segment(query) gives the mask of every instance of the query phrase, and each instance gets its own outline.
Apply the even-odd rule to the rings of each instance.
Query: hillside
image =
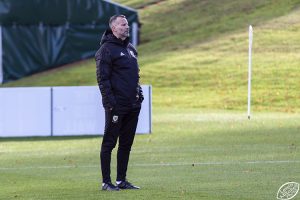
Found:
[[[273,111],[300,112],[300,79],[298,70],[300,53],[300,0],[283,1],[279,0],[254,0],[250,1],[228,0],[218,0],[212,1],[202,0],[150,1],[146,4],[142,1],[135,0],[127,1],[119,0],[120,3],[138,8],[142,24],[142,43],[139,48],[142,83],[153,85],[153,102],[155,107],[168,107],[218,109],[246,110],[247,94],[248,24],[252,24],[254,28],[253,59],[253,111]],[[96,85],[95,74],[95,63],[93,59],[41,73],[3,86],[37,86],[60,85]]]

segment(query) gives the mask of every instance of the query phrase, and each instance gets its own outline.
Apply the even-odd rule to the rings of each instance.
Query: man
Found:
[[[133,143],[139,115],[143,98],[142,90],[139,83],[139,67],[137,61],[137,52],[133,45],[129,43],[129,28],[127,18],[123,15],[115,15],[110,18],[109,23],[110,29],[106,30],[102,37],[100,48],[95,55],[96,64],[97,78],[102,97],[102,101],[105,111],[105,128],[100,155],[102,175],[103,181],[102,186],[102,190],[118,191],[120,189],[139,189],[139,187],[135,186],[126,180],[126,175],[131,147]],[[110,174],[111,153],[119,138],[119,142],[117,156],[117,172],[116,185],[112,184]]]

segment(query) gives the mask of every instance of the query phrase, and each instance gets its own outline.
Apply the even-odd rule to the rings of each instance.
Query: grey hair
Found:
[[[115,22],[118,17],[125,18],[126,20],[126,16],[122,15],[113,15],[109,20],[109,26],[112,30],[112,26],[114,22]]]

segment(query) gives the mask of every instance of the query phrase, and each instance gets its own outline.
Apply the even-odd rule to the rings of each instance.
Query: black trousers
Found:
[[[110,172],[111,172],[110,166],[111,162],[111,153],[116,145],[118,138],[119,142],[117,156],[117,181],[125,181],[129,158],[130,153],[134,138],[138,121],[138,117],[140,112],[140,107],[138,108],[121,110],[105,110],[105,127],[103,139],[100,153],[101,167],[103,182],[111,182]]]

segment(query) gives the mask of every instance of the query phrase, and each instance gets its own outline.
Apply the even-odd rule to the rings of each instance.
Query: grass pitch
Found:
[[[153,199],[157,200],[174,199],[205,199],[209,200],[240,199],[276,199],[277,191],[282,184],[289,181],[300,182],[300,156],[299,147],[300,135],[300,114],[267,113],[256,113],[250,121],[244,113],[234,112],[206,111],[193,109],[187,110],[174,110],[163,108],[154,108],[154,132],[150,135],[138,135],[133,146],[128,173],[129,180],[143,188],[137,191],[106,192],[100,191],[101,177],[99,163],[99,151],[102,137],[69,137],[14,139],[0,139],[0,181],[1,185],[0,194],[0,199],[63,199]],[[112,161],[112,179],[115,179],[116,157],[114,150]]]
[[[99,190],[101,183],[99,156],[101,137],[69,137],[13,139],[0,139],[0,199],[51,199],[55,200],[76,199],[146,199],[163,200],[167,199],[240,200],[254,200],[276,199],[276,192],[282,184],[291,181],[300,182],[300,154],[299,150],[300,130],[299,56],[300,0],[255,0],[251,1],[229,0],[200,1],[196,0],[150,0],[159,4],[147,5],[141,0],[119,0],[118,2],[138,8],[142,24],[142,43],[139,47],[142,83],[153,85],[153,133],[149,135],[138,135],[133,146],[128,175],[129,180],[143,188],[137,191],[123,191],[116,193],[103,192]],[[3,87],[74,85],[96,85],[95,62],[91,60],[55,69],[3,85]],[[254,28],[253,59],[253,118],[249,121],[245,113],[247,102],[247,67],[248,37],[247,28],[250,23]],[[115,151],[112,166],[112,178],[115,179]],[[300,199],[299,193],[294,199]]]

